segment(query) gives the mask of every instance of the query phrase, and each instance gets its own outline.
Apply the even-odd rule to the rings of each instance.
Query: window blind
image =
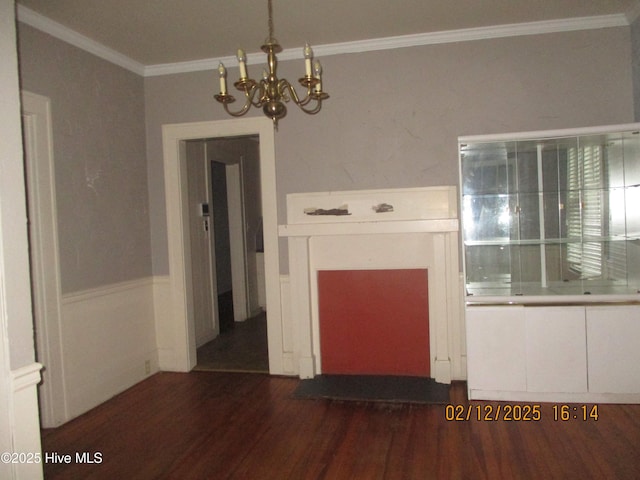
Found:
[[[584,279],[591,279],[601,277],[602,271],[603,253],[602,249],[603,221],[602,188],[603,184],[602,147],[598,145],[591,146],[571,147],[568,151],[568,173],[567,218],[569,243],[567,249],[567,258],[571,270],[578,274]],[[583,244],[577,241],[582,238]]]

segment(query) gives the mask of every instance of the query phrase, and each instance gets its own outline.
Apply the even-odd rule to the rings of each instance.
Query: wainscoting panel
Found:
[[[294,355],[294,339],[293,324],[291,314],[291,288],[289,275],[280,275],[281,306],[282,330],[282,375],[298,375],[297,362]]]
[[[69,416],[74,418],[158,371],[158,359],[155,332],[153,282],[151,277],[64,295],[62,299],[62,340],[65,369],[64,373]]]
[[[170,280],[169,276],[155,276],[153,284],[154,312],[156,339],[158,358],[158,368],[162,371],[179,371],[176,353],[175,351],[176,323],[172,317],[171,288]]]

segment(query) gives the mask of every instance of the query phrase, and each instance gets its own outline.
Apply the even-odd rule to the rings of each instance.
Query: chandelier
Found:
[[[247,77],[246,56],[243,50],[239,49],[237,55],[240,73],[240,79],[234,83],[235,88],[244,93],[245,103],[239,111],[230,111],[229,104],[235,101],[235,97],[227,92],[226,69],[221,62],[219,66],[220,92],[214,98],[223,105],[226,112],[231,115],[237,117],[246,114],[252,106],[262,109],[265,115],[273,120],[276,130],[278,121],[286,115],[287,109],[284,103],[291,100],[303,111],[308,114],[315,114],[320,111],[323,101],[330,96],[322,90],[322,83],[321,79],[322,69],[319,61],[313,62],[313,52],[309,45],[305,45],[303,51],[305,62],[305,76],[298,80],[301,85],[306,88],[306,96],[301,99],[293,86],[285,79],[277,79],[277,59],[276,54],[281,52],[282,48],[273,35],[272,1],[268,0],[268,19],[269,35],[261,49],[267,56],[267,67],[260,82]]]

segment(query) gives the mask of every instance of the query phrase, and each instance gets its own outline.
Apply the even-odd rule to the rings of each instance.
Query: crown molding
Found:
[[[501,25],[417,34],[333,44],[314,47],[314,51],[325,56],[339,54],[354,53],[428,45],[473,41],[509,37],[555,33],[625,26],[630,25],[625,14],[616,14],[593,17],[584,17],[565,19]]]
[[[319,56],[325,56],[368,52],[409,47],[510,37],[595,29],[625,26],[630,25],[626,15],[621,14],[603,16],[575,18],[493,26],[399,36],[314,46],[314,53]],[[236,57],[230,56],[189,62],[145,66],[144,76],[154,76],[215,69],[220,62],[232,65],[237,65]],[[284,49],[278,56],[279,60],[303,59],[302,48],[296,49]],[[247,54],[247,63],[261,63],[264,59],[264,54],[260,53]]]
[[[17,20],[50,35],[90,53],[96,56],[128,70],[139,75],[144,75],[145,66],[138,62],[118,52],[67,27],[21,5],[17,3]]]
[[[376,51],[410,47],[511,37],[627,26],[640,15],[640,8],[636,8],[626,14],[617,14],[502,25],[398,36],[314,46],[314,53],[319,56],[326,56]],[[18,20],[97,56],[145,77],[214,70],[220,62],[235,66],[238,60],[233,56],[217,57],[192,61],[150,65],[145,66],[120,53],[18,4],[17,9]],[[277,57],[282,61],[303,58],[302,48],[284,49]],[[262,63],[264,59],[264,53],[249,53],[247,57],[247,64]]]

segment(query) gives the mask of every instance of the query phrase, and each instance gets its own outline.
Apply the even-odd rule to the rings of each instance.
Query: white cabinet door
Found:
[[[587,357],[585,335],[585,308],[581,306],[575,307],[531,307],[525,308],[527,385],[527,391],[534,392],[587,392]]]
[[[640,393],[640,306],[598,306],[596,307],[587,307],[587,344],[589,363],[589,391],[597,393]]]
[[[513,391],[526,391],[525,337],[524,308],[520,306],[473,306],[466,309],[467,342],[467,362],[468,386],[469,390]]]

